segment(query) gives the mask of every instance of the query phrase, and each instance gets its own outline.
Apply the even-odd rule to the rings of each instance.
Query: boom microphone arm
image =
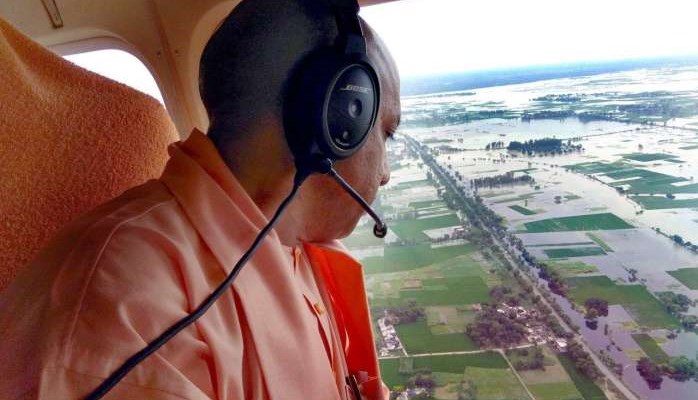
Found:
[[[313,156],[303,159],[297,161],[297,167],[299,171],[303,171],[304,174],[309,175],[313,173],[318,173],[330,176],[371,216],[375,223],[373,231],[374,235],[379,238],[384,238],[387,233],[387,226],[378,215],[371,207],[337,172],[333,167],[333,163],[329,158],[321,157],[314,157]]]
[[[327,175],[331,176],[355,201],[372,217],[375,222],[373,232],[376,237],[383,238],[387,235],[387,226],[378,215],[364,199],[340,176],[334,168],[330,167]]]

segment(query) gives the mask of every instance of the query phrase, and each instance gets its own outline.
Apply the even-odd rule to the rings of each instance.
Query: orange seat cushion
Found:
[[[0,140],[0,290],[5,287],[23,265],[27,264],[39,249],[65,224],[80,214],[134,186],[160,175],[167,159],[167,145],[178,139],[178,134],[164,107],[154,99],[128,87],[76,66],[23,35],[5,21],[0,19]]]

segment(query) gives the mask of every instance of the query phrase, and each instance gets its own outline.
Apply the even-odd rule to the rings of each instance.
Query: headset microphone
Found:
[[[311,157],[296,161],[301,175],[308,176],[313,173],[317,173],[327,175],[333,178],[371,217],[375,223],[373,231],[374,235],[379,238],[384,238],[387,233],[387,226],[380,217],[352,186],[341,177],[333,167],[333,163],[329,158],[317,157]]]
[[[333,168],[329,171],[328,175],[332,177],[372,218],[375,222],[373,230],[374,235],[379,238],[384,238],[387,233],[387,226],[370,206]]]

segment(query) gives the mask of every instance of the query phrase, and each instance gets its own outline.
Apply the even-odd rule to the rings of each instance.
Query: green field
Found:
[[[630,198],[644,208],[650,210],[681,208],[693,208],[698,207],[698,199],[671,199],[664,196],[631,196]]]
[[[547,219],[525,223],[524,225],[528,233],[536,233],[570,231],[603,230],[628,229],[633,227],[614,214],[610,213],[603,213],[599,214],[593,214],[564,217]]]
[[[421,141],[425,144],[440,143],[448,143],[452,142],[452,139],[440,138],[428,138]]]
[[[422,280],[422,289],[417,289],[401,290],[399,295],[401,304],[410,299],[414,300],[421,306],[473,304],[483,303],[489,301],[489,289],[481,277],[477,276],[471,277],[456,277],[429,279]],[[374,303],[380,304],[382,299],[375,299]]]
[[[698,193],[698,183],[689,184],[682,186],[673,186],[672,183],[683,182],[688,181],[685,178],[673,176],[649,170],[634,167],[631,165],[621,162],[611,163],[592,162],[564,166],[574,171],[586,174],[601,174],[618,181],[608,184],[611,186],[630,185],[626,192],[630,194],[656,194],[679,193]],[[690,202],[680,203],[671,203],[657,199],[653,199],[648,196],[643,196],[637,201],[640,203],[646,202],[649,209],[689,207]],[[665,158],[669,161],[674,161],[674,158]],[[639,157],[641,158],[649,155],[644,154]]]
[[[487,268],[481,261],[477,261],[472,258],[471,255],[465,255],[452,258],[433,264],[430,268],[440,277],[448,278],[457,277],[468,277],[479,276],[486,282],[494,279],[498,281],[497,276],[486,272],[483,267]]]
[[[657,363],[664,363],[669,360],[669,356],[663,351],[652,337],[646,334],[631,334],[632,337],[642,349],[647,356],[653,361]]]
[[[602,248],[593,246],[591,247],[561,248],[551,249],[546,249],[542,251],[550,258],[563,258],[580,257],[602,255],[606,254]]]
[[[676,158],[676,156],[668,154],[660,153],[633,153],[631,154],[623,155],[623,158],[642,162],[646,162]]]
[[[691,150],[698,149],[698,144],[694,144],[694,145],[685,146],[681,147],[679,147],[679,149],[686,150]]]
[[[565,247],[574,246],[593,245],[596,243],[592,241],[587,241],[585,242],[576,242],[560,243],[538,244],[530,245],[526,245],[527,248],[548,247]]]
[[[613,163],[604,163],[596,161],[563,166],[564,167],[580,173],[587,174],[595,174],[599,173],[602,174],[619,171],[630,168],[632,168],[627,165],[619,162]]]
[[[607,400],[607,398],[601,389],[591,380],[577,371],[572,362],[565,354],[559,354],[558,358],[562,366],[563,366],[574,383],[577,389],[582,395],[585,400]]]
[[[408,374],[400,374],[400,365],[402,360],[411,360],[412,364],[410,370],[427,369],[433,372],[439,372],[459,374],[463,374],[466,367],[471,367],[491,369],[508,369],[508,365],[506,361],[499,353],[493,352],[483,352],[485,353],[470,354],[448,355],[383,359],[379,360],[382,379],[389,387],[393,387],[397,385],[404,385],[405,381],[412,375]]]
[[[473,383],[477,389],[477,400],[530,400],[521,384],[510,369],[500,369],[482,368],[469,366],[465,368],[463,376],[465,380]]]
[[[475,319],[476,311],[473,311],[470,306],[462,305],[450,305],[446,306],[431,306],[426,308],[426,324],[434,335],[439,335],[455,333],[464,333],[466,325]]]
[[[395,326],[399,337],[408,353],[412,354],[431,353],[474,350],[479,347],[473,342],[463,333],[436,335],[432,334],[425,321],[417,321],[417,322],[406,324],[400,324]]]
[[[593,233],[587,231],[586,236],[588,237],[597,244],[606,252],[613,252],[613,249],[604,241],[597,235]]]
[[[698,268],[684,268],[667,272],[678,280],[690,289],[694,290],[698,290]]]
[[[566,371],[560,364],[557,358],[552,351],[545,346],[538,348],[544,356],[544,368],[529,370],[523,369],[518,370],[521,378],[537,400],[583,400],[582,396],[579,392]],[[514,366],[520,363],[529,363],[535,359],[536,349],[534,348],[525,349],[511,350],[506,352],[507,357]]]
[[[401,190],[413,188],[421,186],[429,186],[430,184],[428,180],[424,179],[425,180],[418,180],[402,182],[397,184],[389,190]]]
[[[520,213],[520,214],[527,215],[533,215],[538,214],[534,211],[518,205],[512,205],[514,206],[509,206],[509,208]]]
[[[362,260],[366,273],[382,273],[402,271],[407,271],[435,263],[439,262],[475,251],[474,245],[467,245],[447,246],[435,248],[431,248],[429,244],[419,244],[411,246],[385,246],[383,257],[377,256],[368,257]]]
[[[598,272],[598,268],[593,265],[587,264],[583,262],[559,262],[551,260],[541,260],[541,262],[549,266],[557,271],[564,277],[570,277],[575,276],[583,274]]]
[[[583,398],[573,382],[556,382],[552,383],[528,384],[527,386],[534,396],[536,400],[582,400]]]
[[[633,317],[638,324],[647,328],[658,329],[662,328],[667,329],[678,328],[680,325],[676,318],[668,314],[660,302],[649,293],[643,285],[617,285],[606,276],[594,276],[590,277],[573,277],[566,279],[570,287],[569,296],[576,304],[581,306],[589,298],[595,297],[607,300],[611,304],[618,304],[623,306]]]
[[[529,363],[533,361],[535,356],[535,346],[530,347],[517,349],[509,349],[505,351],[505,355],[509,360],[512,365],[516,366],[517,362]],[[555,365],[557,361],[550,359],[550,355],[545,349],[541,349],[544,355],[544,365],[547,366]]]
[[[341,241],[347,248],[352,249],[357,249],[367,247],[377,246],[381,246],[384,244],[384,240],[376,237],[373,233],[372,227],[361,227],[354,230],[351,235],[341,240]]]
[[[632,168],[630,169],[606,174],[608,177],[622,181],[610,183],[611,186],[630,185],[626,192],[632,194],[655,194],[659,193],[663,194],[670,193],[698,193],[698,184],[690,184],[682,186],[675,186],[671,183],[685,182],[686,178],[677,177],[643,169]]]
[[[422,200],[424,201],[419,201],[411,202],[407,205],[410,207],[418,209],[420,208],[437,207],[444,207],[447,205],[441,200]]]
[[[453,226],[460,225],[460,221],[455,213],[427,218],[414,219],[416,218],[398,220],[391,223],[389,227],[399,237],[404,240],[415,240],[419,241],[428,240],[428,237],[422,232],[425,230],[448,227]]]
[[[520,201],[527,200],[532,198],[537,194],[543,193],[540,191],[536,191],[530,193],[524,194],[514,197],[507,198],[498,200],[491,202],[494,204],[498,204],[516,201]]]
[[[416,219],[422,220],[424,219],[428,219],[440,217],[447,217],[454,212],[445,206],[434,206],[432,207],[421,208],[416,210],[417,215]],[[456,223],[457,226],[461,223]]]
[[[486,192],[482,193],[478,192],[478,195],[482,198],[489,198],[502,196],[514,194],[516,192],[512,191],[489,191],[491,192]]]
[[[404,278],[389,280],[392,287],[388,289],[383,289],[380,282],[374,286],[373,297],[371,301],[371,305],[390,307],[398,306],[412,299],[421,306],[460,306],[483,303],[489,301],[489,287],[483,278],[484,274],[481,269],[475,272],[475,268],[466,268],[460,273],[454,272],[446,276],[435,278],[425,278],[419,279],[421,286],[413,288],[400,288]],[[424,272],[424,275],[440,276],[441,272],[435,271],[435,273]]]

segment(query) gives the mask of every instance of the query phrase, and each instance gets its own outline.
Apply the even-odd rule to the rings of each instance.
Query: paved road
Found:
[[[621,393],[631,400],[639,400],[638,396],[634,393],[614,374],[610,370],[600,359],[596,354],[586,343],[581,335],[575,334],[576,341],[585,349],[601,372],[616,386]],[[574,332],[571,328],[561,317],[548,301],[540,292],[537,283],[532,281],[524,271],[520,271],[522,276],[531,283],[535,294],[539,295],[543,303],[552,309],[552,314],[567,331]],[[490,228],[480,221],[482,226],[484,226],[490,234],[494,242],[500,249],[509,262],[515,267],[518,265],[512,256],[511,251],[516,255],[516,250],[502,243],[490,229]],[[465,205],[465,199],[458,188],[453,182],[446,170],[439,165],[442,175],[450,177],[446,182]]]

